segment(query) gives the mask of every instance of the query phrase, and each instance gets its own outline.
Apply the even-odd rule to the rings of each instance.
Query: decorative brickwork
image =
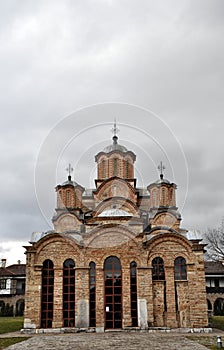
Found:
[[[147,189],[137,188],[134,176],[134,168],[135,154],[117,143],[117,136],[114,136],[112,145],[96,156],[98,171],[95,190],[86,190],[71,179],[71,175],[65,183],[56,187],[57,197],[57,208],[53,219],[54,231],[47,232],[43,238],[26,247],[27,261],[26,299],[24,328],[40,328],[44,305],[43,268],[50,259],[54,270],[53,307],[52,323],[45,323],[46,327],[60,328],[64,326],[82,328],[95,327],[96,331],[102,331],[107,328],[123,328],[137,327],[143,329],[153,326],[158,327],[206,327],[208,323],[207,314],[203,251],[204,247],[198,239],[187,240],[186,230],[180,228],[181,216],[177,209],[175,197],[176,185],[160,176],[159,180],[149,185]],[[73,264],[74,274],[69,270],[65,276],[65,267],[68,261]]]

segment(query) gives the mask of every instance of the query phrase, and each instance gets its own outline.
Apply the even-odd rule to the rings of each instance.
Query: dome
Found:
[[[128,149],[124,146],[117,143],[118,138],[119,137],[115,136],[113,138],[113,144],[108,146],[104,148],[103,152],[108,153],[112,152],[113,151],[128,152]]]
[[[70,180],[66,180],[68,181],[63,182],[61,186],[72,185],[74,187],[78,186],[78,184],[74,181]]]
[[[159,184],[165,183],[166,184],[170,184],[170,181],[166,179],[162,178],[161,178],[154,183]]]
[[[104,148],[103,152],[108,153],[112,152],[113,151],[127,152],[128,151],[126,147],[118,144],[113,144],[111,145],[110,145]]]

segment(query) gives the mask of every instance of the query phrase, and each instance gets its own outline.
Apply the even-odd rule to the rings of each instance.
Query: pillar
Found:
[[[81,267],[77,266],[76,268],[75,266],[75,282],[76,280],[75,289],[75,301],[76,299],[75,321],[76,327],[81,328],[88,328],[89,326],[89,267]]]
[[[105,322],[105,318],[104,299],[104,272],[103,268],[97,268],[96,266],[96,332],[103,332],[104,330]]]
[[[174,267],[172,266],[165,266],[166,280],[166,303],[167,307],[166,322],[166,326],[174,328],[178,327],[177,319],[176,314],[176,307],[175,292],[174,273]]]
[[[148,327],[148,321],[152,319],[153,315],[152,290],[151,283],[152,285],[151,278],[151,270],[152,269],[147,266],[141,266],[137,267],[137,282],[138,304],[138,324],[141,329],[147,329]]]
[[[54,298],[53,317],[52,328],[58,328],[62,327],[63,317],[62,311],[63,309],[62,302],[63,304],[63,289],[62,291],[63,285],[63,269],[59,268],[55,268],[54,271]]]

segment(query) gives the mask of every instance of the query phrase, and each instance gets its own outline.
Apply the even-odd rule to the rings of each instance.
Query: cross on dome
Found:
[[[71,181],[71,174],[73,171],[74,170],[70,163],[69,163],[68,168],[66,168],[67,173],[68,171],[68,180]]]
[[[160,171],[160,178],[163,179],[163,171],[165,170],[165,166],[163,164],[161,160],[160,163],[158,167],[158,168]]]
[[[120,130],[117,128],[116,119],[114,119],[114,125],[112,129],[111,130],[114,135],[114,137],[117,137],[117,134]]]

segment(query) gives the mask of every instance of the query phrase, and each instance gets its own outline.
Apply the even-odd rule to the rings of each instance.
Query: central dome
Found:
[[[117,143],[118,138],[117,136],[113,136],[113,144],[108,146],[104,148],[103,152],[105,153],[109,153],[113,151],[128,152],[128,149],[124,146]]]

